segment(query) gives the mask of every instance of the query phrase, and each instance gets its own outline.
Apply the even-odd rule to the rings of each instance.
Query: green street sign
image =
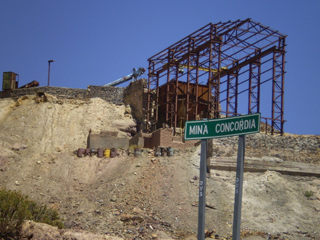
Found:
[[[257,114],[244,115],[233,117],[215,119],[205,120],[188,121],[185,123],[185,127],[184,140],[195,140],[206,139],[227,137],[243,135],[251,134],[260,132],[260,117],[261,117],[260,113],[255,113]]]

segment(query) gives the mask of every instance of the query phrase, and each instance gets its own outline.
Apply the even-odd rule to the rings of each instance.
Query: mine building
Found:
[[[151,132],[164,125],[171,127],[175,135],[186,120],[209,119],[261,112],[263,121],[271,126],[271,134],[278,133],[283,134],[284,128],[284,88],[286,35],[249,18],[244,20],[221,22],[215,24],[211,23],[205,26],[149,58],[148,77],[147,86],[148,90],[147,105],[147,132]]]

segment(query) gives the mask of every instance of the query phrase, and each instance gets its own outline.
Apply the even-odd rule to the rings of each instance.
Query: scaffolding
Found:
[[[270,124],[271,134],[278,133],[283,135],[284,117],[284,88],[286,35],[250,19],[222,22],[207,25],[153,56],[149,58],[148,79],[147,126],[147,131],[153,131],[165,124],[172,128],[176,134],[178,124],[190,120],[219,118],[223,116],[227,117],[261,112],[262,118],[266,125]]]

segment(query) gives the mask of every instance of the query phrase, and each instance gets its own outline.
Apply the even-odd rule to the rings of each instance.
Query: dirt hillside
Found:
[[[45,101],[32,96],[26,96],[16,101],[11,99],[0,99],[0,145],[2,150],[0,154],[0,186],[13,190],[19,190],[33,199],[57,209],[65,221],[66,230],[51,230],[56,235],[50,235],[46,229],[48,236],[33,234],[33,239],[86,239],[88,235],[92,239],[147,239],[196,239],[198,210],[197,206],[200,151],[199,147],[175,151],[174,157],[155,157],[152,149],[143,149],[140,157],[135,157],[129,150],[119,150],[116,158],[111,159],[92,157],[79,158],[72,152],[81,147],[86,147],[89,130],[97,133],[103,130],[118,131],[120,137],[130,136],[119,129],[137,126],[128,108],[123,105],[114,105],[96,97],[87,101],[73,100],[61,100],[49,95]],[[267,171],[260,173],[245,173],[244,178],[242,213],[242,236],[258,235],[265,239],[320,239],[320,179],[316,177],[282,175],[276,172]],[[211,238],[220,239],[229,239],[232,234],[233,208],[235,172],[212,170],[207,182],[206,228],[211,234]],[[236,153],[234,147],[221,140],[215,140],[213,150],[216,155],[234,157]],[[269,154],[267,150],[260,151],[259,155],[249,149],[248,153],[260,158]],[[278,152],[272,148],[272,154],[277,154],[279,160],[283,155],[283,149]],[[303,194],[308,190],[315,193],[309,199]],[[25,233],[31,237],[30,228],[26,226]],[[312,159],[316,159],[316,155],[312,154]]]

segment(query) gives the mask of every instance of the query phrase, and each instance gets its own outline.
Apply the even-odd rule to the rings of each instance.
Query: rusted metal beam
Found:
[[[274,46],[264,51],[259,54],[255,55],[252,57],[244,61],[239,63],[233,67],[230,68],[224,71],[220,74],[220,78],[225,76],[231,73],[232,73],[238,69],[239,69],[251,63],[252,62],[254,62],[259,59],[262,58],[267,55],[271,53],[276,51],[276,47]],[[216,75],[213,79],[217,78],[217,76]]]
[[[188,59],[188,53],[187,53],[182,56],[178,58],[180,59],[174,59],[175,62],[171,62],[168,64],[163,65],[162,69],[158,70],[157,73],[159,73],[159,74],[167,70],[168,70],[170,64],[176,64],[181,62],[187,59]],[[199,52],[209,47],[211,43],[210,41],[207,42],[198,47],[193,51],[198,52]]]
[[[249,68],[249,82],[248,101],[249,99],[248,108],[248,114],[256,113],[260,112],[260,65],[260,61],[256,60],[258,61],[254,63],[250,63]]]

